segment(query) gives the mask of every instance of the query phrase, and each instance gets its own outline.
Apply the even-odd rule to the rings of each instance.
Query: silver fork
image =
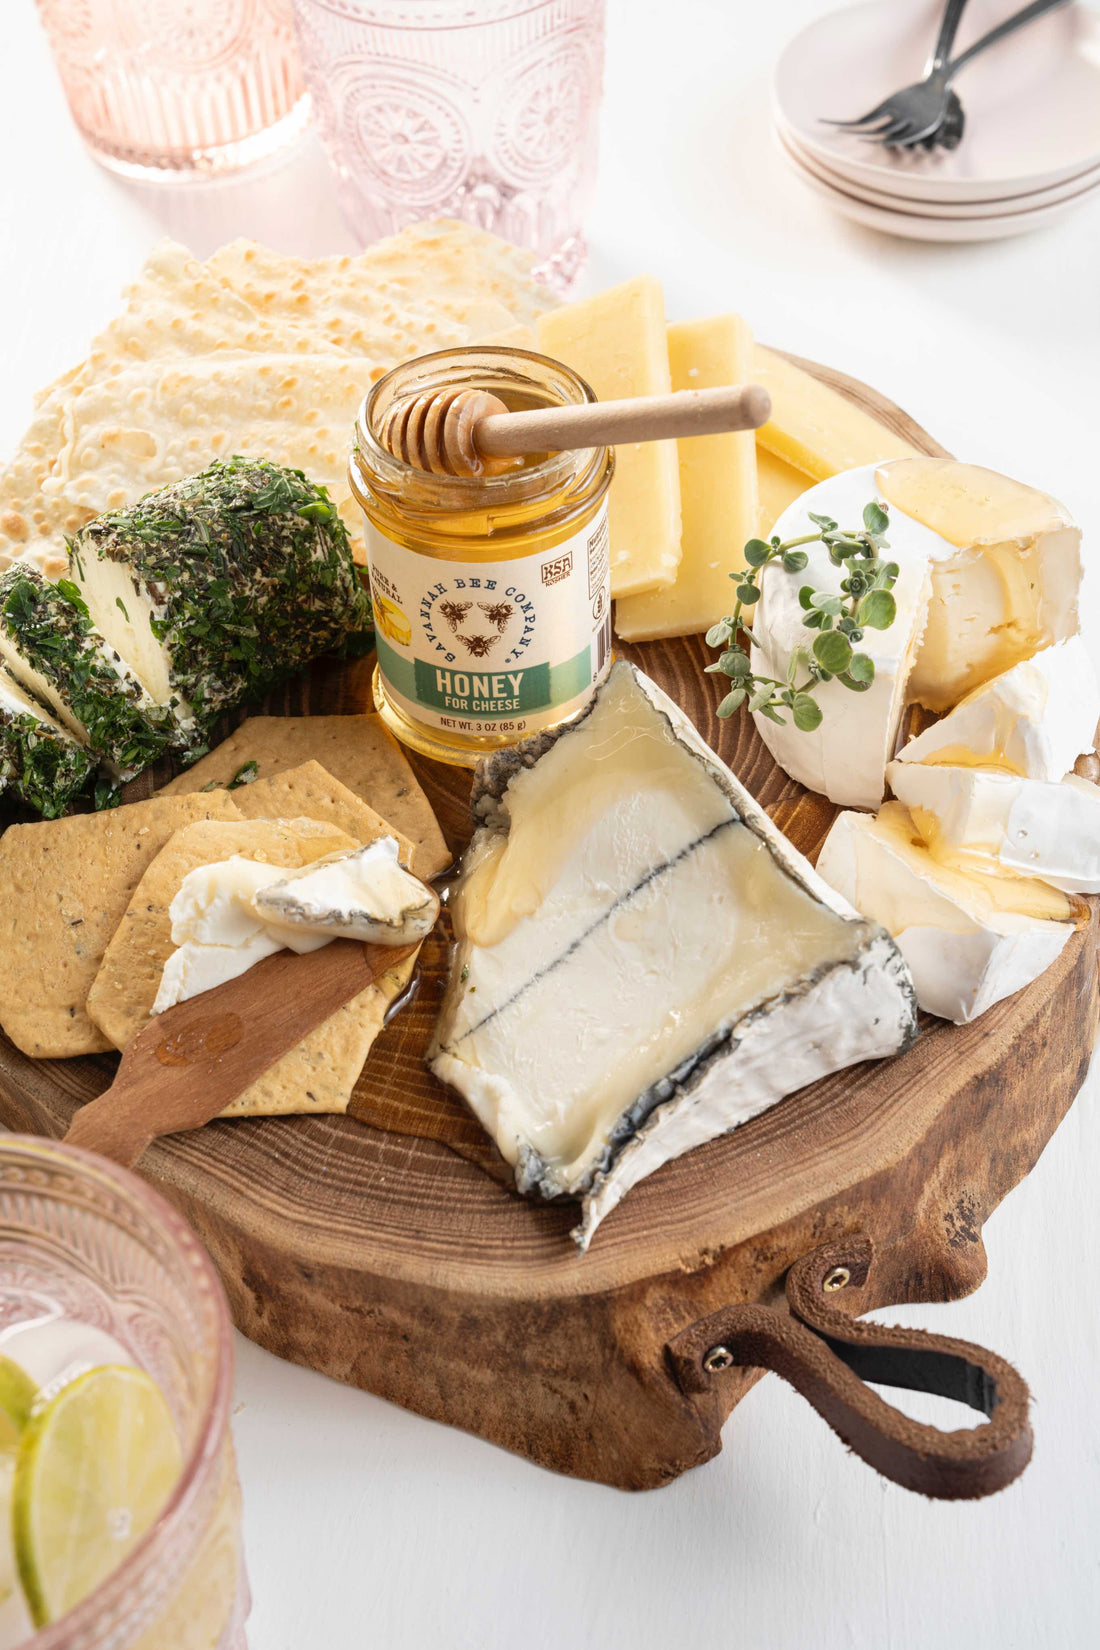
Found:
[[[890,147],[911,147],[929,141],[945,128],[946,146],[954,146],[962,132],[962,107],[951,87],[952,79],[977,55],[1044,14],[1066,4],[1069,0],[1036,0],[983,35],[954,60],[944,62],[967,0],[948,0],[930,70],[921,81],[894,94],[858,120],[825,122]]]

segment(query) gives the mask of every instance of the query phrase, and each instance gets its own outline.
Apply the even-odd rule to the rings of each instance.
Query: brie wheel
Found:
[[[781,727],[757,712],[755,725],[774,757],[793,778],[844,806],[874,809],[883,798],[885,764],[895,753],[902,711],[912,701],[940,713],[1038,653],[1077,636],[1081,569],[1080,532],[1058,501],[990,471],[944,459],[910,458],[841,473],[806,492],[781,516],[772,533],[786,542],[817,530],[810,514],[830,516],[843,528],[859,527],[864,504],[876,497],[889,507],[884,558],[898,562],[897,617],[887,632],[866,631],[858,647],[875,661],[875,678],[869,690],[856,694],[832,680],[816,690],[824,721],[813,733],[801,733],[788,719]],[[805,585],[839,594],[844,571],[833,566],[823,545],[807,545],[808,566],[801,574],[787,574],[777,562],[767,566],[753,623],[753,671],[783,682],[793,650],[810,648],[816,633],[806,628],[797,593]],[[1079,736],[1077,715],[1071,732],[1059,734],[1059,752]],[[1072,651],[1053,668],[1075,672]],[[996,742],[1002,727],[999,722],[989,736]]]
[[[796,780],[842,806],[875,809],[885,794],[885,767],[895,751],[910,675],[922,640],[931,591],[931,566],[934,558],[950,549],[936,533],[896,511],[890,517],[883,558],[899,563],[900,572],[894,590],[898,617],[887,631],[866,630],[857,650],[869,654],[875,665],[875,678],[868,690],[855,693],[836,680],[820,684],[815,695],[824,717],[814,732],[800,732],[786,712],[782,726],[758,713],[754,719],[762,739],[778,763]],[[761,581],[762,595],[754,613],[751,661],[754,673],[785,681],[793,650],[810,650],[818,631],[806,628],[798,591],[806,585],[838,595],[847,570],[833,565],[823,544],[803,545],[809,563],[801,573],[788,573],[776,562],[768,566]],[[873,465],[835,475],[801,495],[777,522],[772,533],[784,541],[817,531],[808,513],[831,516],[843,528],[861,528],[863,507],[880,496]]]
[[[578,722],[482,763],[474,788],[474,812],[483,822],[464,861],[452,906],[457,941],[451,979],[429,1060],[434,1072],[461,1092],[513,1168],[521,1192],[582,1198],[581,1247],[630,1186],[668,1159],[743,1122],[795,1089],[848,1063],[900,1050],[914,1034],[911,988],[893,943],[824,885],[661,691],[631,666],[619,663]]]
[[[898,802],[886,804],[877,817],[851,812],[842,813],[833,824],[820,853],[817,871],[866,915],[881,923],[892,935],[910,969],[921,1009],[957,1023],[966,1023],[1037,978],[1059,955],[1075,927],[1077,911],[1066,895],[1042,883],[1002,874],[972,874],[934,860],[906,809]]]
[[[987,469],[940,458],[908,458],[880,465],[875,473],[882,495],[891,506],[892,526],[901,513],[933,530],[950,548],[934,560],[932,593],[924,639],[909,686],[910,697],[933,711],[945,711],[983,683],[1045,647],[1074,635],[1078,629],[1078,595],[1082,578],[1081,533],[1062,504],[1039,491]]]
[[[913,822],[934,858],[947,865],[980,871],[1007,871],[1023,877],[1038,878],[1067,893],[1100,894],[1100,787],[1072,774],[1055,784],[992,770],[893,762],[886,772],[896,797],[909,809]]]

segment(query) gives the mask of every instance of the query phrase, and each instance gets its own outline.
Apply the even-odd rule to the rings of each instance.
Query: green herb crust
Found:
[[[372,627],[370,603],[355,566],[346,529],[325,488],[311,482],[301,471],[285,469],[264,460],[234,457],[147,496],[131,509],[102,515],[84,527],[69,545],[73,579],[84,585],[94,558],[109,558],[126,566],[137,596],[151,607],[150,628],[166,651],[171,688],[194,714],[194,724],[176,735],[179,743],[201,743],[221,712],[261,697],[323,652],[361,652]]]
[[[52,585],[34,567],[19,563],[0,575],[0,625],[17,657],[46,683],[82,730],[90,747],[126,778],[144,769],[166,750],[172,734],[165,711],[154,705],[127,666],[94,627],[76,589],[65,581]],[[32,679],[23,685],[39,697],[49,697]],[[18,660],[9,661],[14,674],[22,680]]]
[[[60,817],[85,788],[97,765],[96,757],[62,729],[0,700],[0,791],[10,790],[48,819]]]

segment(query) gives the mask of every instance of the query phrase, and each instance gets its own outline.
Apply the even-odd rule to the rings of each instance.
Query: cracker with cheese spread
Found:
[[[252,716],[214,750],[168,784],[160,794],[202,791],[213,782],[228,785],[246,766],[257,775],[256,783],[233,790],[233,797],[251,815],[258,784],[314,760],[326,773],[361,799],[390,825],[395,833],[416,845],[411,869],[427,880],[450,864],[452,857],[430,804],[407,759],[378,716],[367,714],[300,717]]]
[[[0,840],[0,1024],[15,1045],[33,1058],[60,1058],[102,1052],[113,1046],[86,1012],[87,998],[110,941],[144,872],[178,828],[202,820],[232,820],[241,817],[232,800],[225,792],[206,795],[159,797],[106,812],[9,827]]]
[[[112,1046],[122,1048],[148,1023],[165,963],[174,949],[169,908],[186,875],[202,865],[217,864],[236,855],[291,869],[357,845],[355,838],[334,825],[305,818],[287,820],[205,821],[178,831],[154,859],[139,882],[104,959],[88,1000],[88,1010]],[[392,1002],[408,981],[415,959],[409,959],[393,969],[323,1023],[228,1106],[222,1116],[345,1112],[355,1083]]]

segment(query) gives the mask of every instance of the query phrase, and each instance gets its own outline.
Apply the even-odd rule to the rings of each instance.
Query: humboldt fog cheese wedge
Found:
[[[60,816],[87,785],[98,764],[94,755],[22,688],[9,671],[0,666],[0,793],[7,791],[24,801],[49,820]]]
[[[1065,894],[1040,882],[1005,874],[968,872],[935,860],[901,802],[887,803],[876,817],[847,811],[837,816],[817,860],[819,873],[858,909],[888,929],[909,966],[921,1009],[957,1023],[966,1023],[1037,978],[1058,957],[1073,931],[1081,908]]]
[[[370,635],[370,604],[354,567],[346,531],[326,491],[298,472],[259,459],[231,458],[146,497],[131,509],[99,516],[73,538],[70,557],[72,576],[95,623],[130,664],[150,698],[172,718],[178,744],[195,745],[222,711],[259,696],[318,655]]]
[[[667,697],[633,667],[619,663],[578,722],[484,761],[473,786],[476,831],[452,903],[457,941],[450,984],[430,1054],[431,1069],[461,1092],[493,1138],[525,1194],[582,1199],[581,1246],[630,1187],[662,1163],[750,1118],[797,1088],[847,1064],[904,1049],[916,1031],[911,983],[894,943],[828,888],[776,829]]]
[[[76,738],[102,758],[119,778],[128,779],[157,759],[168,747],[172,729],[166,710],[148,692],[107,638],[94,625],[79,592],[65,581],[55,586],[30,564],[16,563],[0,576],[0,661],[24,689],[45,705]]]
[[[1038,878],[1068,893],[1100,894],[1100,787],[1071,773],[1058,782],[1037,780],[994,769],[894,762],[886,770],[893,793],[909,810],[917,830],[935,858],[946,864],[979,871],[1002,870],[1021,876]]]
[[[1058,781],[1071,770],[1078,756],[1093,749],[1100,717],[1100,688],[1082,637],[1074,636],[1034,654],[971,692],[949,712],[901,748],[897,759],[903,763],[993,767],[1041,781]]]

